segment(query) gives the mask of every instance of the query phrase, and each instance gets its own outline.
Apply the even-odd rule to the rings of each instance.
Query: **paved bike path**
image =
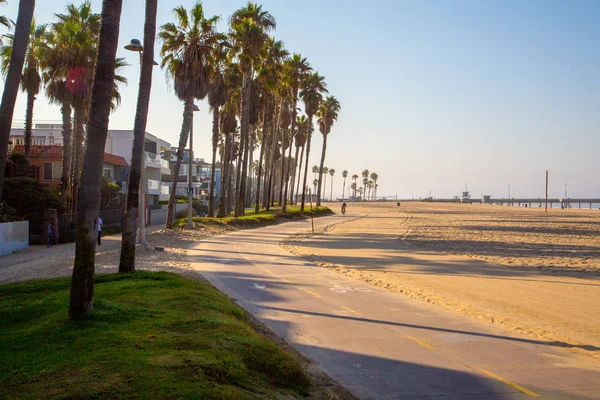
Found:
[[[195,244],[188,250],[192,267],[282,337],[300,352],[319,363],[322,369],[361,399],[527,399],[536,397],[547,399],[600,399],[600,367],[596,361],[572,355],[550,343],[508,334],[497,327],[478,322],[425,303],[353,280],[289,254],[279,243],[291,235],[309,230],[311,221],[305,220],[251,230],[244,230],[214,237]],[[354,218],[348,215],[314,219],[316,228]]]

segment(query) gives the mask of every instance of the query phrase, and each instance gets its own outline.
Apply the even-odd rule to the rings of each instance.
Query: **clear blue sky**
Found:
[[[543,196],[545,169],[551,172],[550,196],[562,197],[565,182],[569,183],[569,196],[600,196],[600,2],[593,0],[563,1],[542,0],[464,1],[362,1],[306,0],[301,3],[278,0],[266,0],[261,4],[277,18],[276,37],[284,41],[289,51],[301,53],[326,78],[330,93],[338,97],[342,106],[339,120],[329,137],[326,165],[337,170],[334,193],[341,196],[341,170],[348,169],[351,175],[366,168],[380,175],[380,195],[425,197],[431,189],[433,195],[447,197],[457,195],[466,183],[477,197],[482,191],[495,197],[506,197],[510,183],[513,196]],[[131,129],[133,122],[139,74],[136,55],[121,49],[131,38],[143,36],[144,0],[126,0],[123,12],[119,56],[127,57],[131,65],[124,73],[131,83],[122,89],[123,105],[111,116],[111,128]],[[182,105],[168,88],[162,71],[156,68],[147,130],[176,144],[182,119]],[[201,102],[195,125],[195,153],[209,160],[211,120],[206,102]],[[206,15],[221,15],[223,31],[229,14],[246,3],[241,0],[204,0]],[[50,20],[55,12],[62,12],[67,2],[38,0],[36,18],[41,22]],[[189,8],[193,0],[159,1],[159,25],[172,19],[171,9],[179,3]],[[60,119],[59,108],[46,105],[41,95],[34,116],[39,119]],[[318,163],[322,141],[318,132],[312,146],[311,165]],[[0,7],[1,13],[15,19],[17,0],[8,0],[8,5]],[[14,116],[19,120],[25,112],[24,96],[20,95]],[[93,0],[94,9],[100,12],[101,0]]]

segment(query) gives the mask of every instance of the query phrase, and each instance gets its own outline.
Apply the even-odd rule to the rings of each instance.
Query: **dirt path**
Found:
[[[432,251],[411,241],[411,214],[394,207],[377,206],[358,206],[354,211],[369,213],[366,217],[334,227],[324,233],[288,243],[288,248],[296,254],[304,256],[342,274],[449,309],[470,317],[500,325],[506,329],[538,339],[558,341],[570,349],[600,358],[600,276],[594,272],[570,271],[554,268],[508,267],[479,260],[476,245],[469,257]],[[507,258],[521,250],[518,244],[505,243],[504,254]],[[445,225],[444,217],[440,217],[437,225]],[[575,258],[576,254],[569,253],[568,258]],[[421,228],[421,238],[425,228]],[[466,252],[462,248],[458,254]],[[451,247],[443,250],[453,251]],[[538,259],[534,263],[544,262]]]

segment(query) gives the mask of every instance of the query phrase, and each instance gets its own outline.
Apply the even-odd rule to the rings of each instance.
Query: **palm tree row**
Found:
[[[307,177],[314,118],[316,118],[325,141],[321,156],[322,162],[325,158],[327,136],[338,116],[340,108],[339,101],[333,96],[323,97],[327,93],[325,79],[314,70],[304,56],[286,51],[283,43],[269,35],[276,27],[275,18],[260,5],[250,2],[229,16],[227,32],[218,32],[216,28],[219,17],[206,17],[201,3],[197,2],[190,10],[180,7],[174,8],[175,22],[163,25],[160,30],[162,63],[179,99],[184,103],[184,116],[177,153],[176,172],[181,163],[191,124],[193,103],[208,96],[209,107],[212,114],[212,172],[208,214],[223,217],[231,212],[240,217],[253,202],[256,213],[262,208],[269,209],[276,204],[285,209],[302,192],[302,209],[305,201]],[[215,169],[217,154],[221,162],[221,184],[220,199],[215,197]],[[166,226],[171,225],[177,181],[174,178]],[[323,165],[320,166],[319,183],[323,178]],[[303,104],[304,114],[299,115],[299,103]],[[258,160],[254,161],[255,151],[258,151]]]

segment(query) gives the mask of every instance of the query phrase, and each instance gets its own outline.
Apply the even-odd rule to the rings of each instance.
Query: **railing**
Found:
[[[39,176],[39,167],[31,165],[15,164],[11,162],[6,164],[5,171],[5,177],[9,178],[12,177],[25,177],[32,178],[37,180]]]
[[[77,228],[77,213],[70,213],[66,214],[58,214],[58,226],[59,242],[69,242],[74,241]],[[105,228],[120,227],[123,221],[124,213],[123,209],[108,210],[103,210],[98,213],[103,222],[103,229]]]
[[[161,168],[161,159],[157,154],[148,152],[145,152],[145,165],[146,167],[157,168]]]

